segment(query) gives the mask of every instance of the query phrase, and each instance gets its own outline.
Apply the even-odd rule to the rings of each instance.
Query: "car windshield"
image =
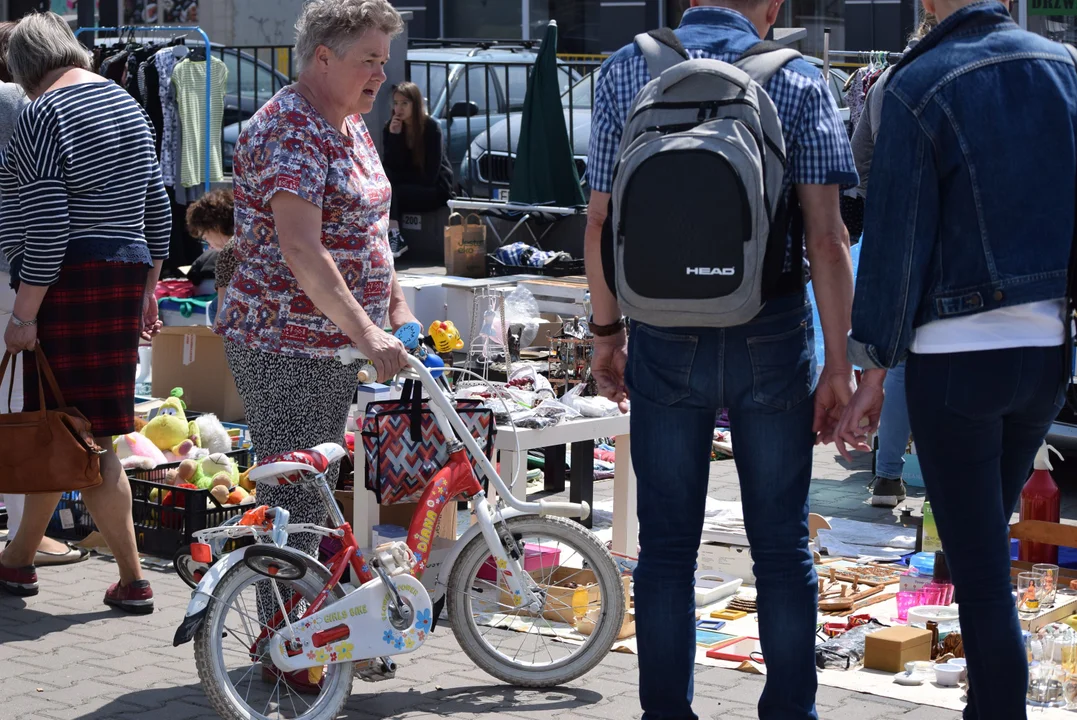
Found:
[[[432,109],[440,99],[445,89],[448,65],[425,62],[416,62],[411,65],[410,78],[419,88],[426,100],[428,107]]]
[[[564,108],[583,108],[587,109],[592,108],[595,89],[598,81],[599,74],[599,70],[595,70],[585,76],[580,80],[567,92],[562,96]]]

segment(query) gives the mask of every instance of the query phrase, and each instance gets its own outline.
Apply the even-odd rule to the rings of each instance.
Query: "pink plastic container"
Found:
[[[529,572],[541,569],[556,568],[559,564],[561,549],[539,545],[524,547],[524,569]],[[497,578],[496,566],[491,556],[477,572],[477,578],[491,582],[495,582]]]
[[[898,611],[898,621],[907,622],[908,611],[912,608],[925,604],[922,591],[903,591],[897,593],[896,600]]]

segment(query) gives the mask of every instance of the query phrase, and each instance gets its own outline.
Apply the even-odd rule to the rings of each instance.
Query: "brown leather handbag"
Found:
[[[89,489],[101,484],[100,457],[106,451],[95,442],[89,421],[76,409],[67,406],[42,350],[38,347],[32,354],[37,363],[39,411],[10,413],[13,390],[9,392],[7,401],[8,414],[0,414],[0,493],[37,494]],[[15,371],[14,355],[6,352],[0,365],[0,378],[5,377],[10,363],[13,382]],[[48,411],[45,400],[46,381],[58,408]]]

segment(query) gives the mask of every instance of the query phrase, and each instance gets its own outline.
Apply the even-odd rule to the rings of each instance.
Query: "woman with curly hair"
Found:
[[[196,287],[196,295],[206,295],[219,294],[219,299],[223,302],[223,291],[232,272],[227,272],[221,281],[222,260],[228,269],[234,270],[234,249],[226,249],[234,237],[234,197],[231,189],[219,189],[206,194],[189,206],[186,217],[188,230],[192,236],[200,238],[210,247],[195,260],[186,276]],[[226,254],[231,257],[222,258]]]

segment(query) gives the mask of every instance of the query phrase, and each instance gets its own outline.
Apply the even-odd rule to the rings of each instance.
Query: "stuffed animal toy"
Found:
[[[428,333],[438,353],[448,353],[453,351],[462,349],[464,344],[460,336],[459,332],[451,321],[434,321],[430,327]]]
[[[256,483],[249,478],[250,473],[253,468],[249,468],[239,475],[238,486],[251,493],[255,491]]]
[[[124,469],[133,469],[150,470],[162,464],[168,462],[163,452],[145,436],[137,432],[115,437],[114,442],[114,449]]]
[[[239,481],[239,475],[237,467],[230,457],[222,453],[214,453],[202,459],[198,465],[198,469],[192,481],[199,489],[209,489],[217,484],[217,479],[221,478],[231,487],[237,485]]]
[[[196,475],[199,469],[199,465],[197,461],[192,459],[187,459],[180,463],[180,465],[176,468],[168,470],[165,480],[165,484],[172,485],[179,485],[185,483],[193,484]]]
[[[196,418],[194,422],[199,432],[200,441],[198,445],[211,453],[226,453],[233,450],[232,439],[223,425],[214,414],[206,414]]]
[[[170,461],[174,462],[186,458],[198,444],[193,438],[198,438],[198,428],[194,422],[188,422],[185,413],[185,405],[181,398],[183,392],[182,388],[175,388],[168,399],[164,401],[157,414],[146,426],[142,432],[155,446],[169,457],[168,453],[172,454]]]

